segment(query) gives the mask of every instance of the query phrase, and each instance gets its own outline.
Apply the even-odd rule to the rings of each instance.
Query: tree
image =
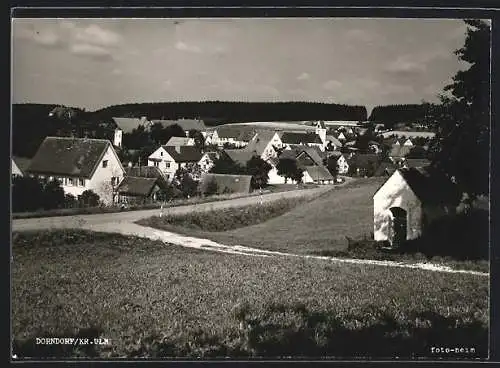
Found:
[[[41,182],[37,178],[14,176],[12,184],[12,211],[17,212],[32,211],[40,209],[42,207],[43,195],[43,187]]]
[[[199,150],[203,151],[205,148],[205,139],[203,135],[199,130],[193,129],[188,132],[188,137],[194,139],[195,145]]]
[[[433,166],[441,170],[456,181],[460,188],[473,199],[479,194],[489,194],[489,153],[490,149],[489,140],[489,122],[490,106],[489,99],[490,87],[489,83],[490,75],[490,46],[491,30],[489,25],[479,20],[466,20],[467,32],[464,46],[454,52],[459,59],[471,65],[468,69],[457,72],[451,84],[445,87],[444,92],[440,97],[441,105],[435,108],[432,112],[435,116],[436,139],[432,147]]]
[[[165,127],[160,123],[156,123],[151,126],[150,131],[150,138],[156,145],[163,144],[167,143],[170,138],[175,137],[186,137],[185,131],[177,124],[170,125]]]
[[[285,184],[289,178],[300,183],[302,176],[303,170],[299,168],[295,159],[288,158],[280,159],[277,165],[277,171],[278,175],[285,177]]]
[[[219,158],[214,161],[214,166],[210,169],[210,173],[223,174],[232,174],[236,175],[240,174],[241,175],[246,173],[246,168],[235,162],[226,154],[221,154]]]
[[[247,174],[252,176],[251,181],[251,185],[252,189],[261,188],[267,185],[269,178],[268,174],[272,167],[268,162],[264,161],[261,157],[257,156],[253,156],[246,164],[246,170]]]
[[[415,145],[417,146],[412,147],[406,157],[406,158],[415,159],[423,159],[428,157],[428,154],[426,149],[421,146]]]
[[[198,188],[198,181],[194,180],[190,174],[186,169],[181,167],[176,171],[173,182],[174,186],[182,192],[183,196],[188,198],[193,196],[197,194]]]
[[[330,173],[334,178],[336,178],[338,174],[338,167],[337,160],[338,162],[338,157],[332,156],[329,157],[324,159],[323,162],[323,163],[326,167]]]
[[[65,196],[63,188],[60,186],[60,182],[57,180],[42,181],[43,189],[43,198],[42,205],[44,209],[49,209],[60,208],[64,206],[65,200]]]

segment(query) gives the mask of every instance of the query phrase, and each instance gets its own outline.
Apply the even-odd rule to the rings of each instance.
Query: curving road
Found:
[[[69,216],[44,217],[40,218],[16,219],[12,220],[12,231],[19,231],[49,229],[64,228],[86,228],[93,225],[100,225],[109,223],[118,224],[132,223],[138,220],[160,214],[160,209],[154,209],[150,210],[128,211],[114,213],[104,213]],[[215,209],[235,207],[239,207],[251,204],[259,203],[261,197],[264,203],[283,198],[309,197],[319,195],[335,188],[333,185],[325,185],[317,188],[297,190],[266,194],[258,196],[245,197],[221,201],[198,204],[166,208],[164,210],[164,214],[182,214],[195,211],[205,211]]]

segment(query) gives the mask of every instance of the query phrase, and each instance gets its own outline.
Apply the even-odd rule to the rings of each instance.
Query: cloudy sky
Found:
[[[452,52],[464,44],[466,27],[461,20],[427,19],[296,18],[284,19],[218,19],[13,19],[13,103],[29,102],[59,104],[95,109],[114,104],[138,102],[221,100],[270,101],[316,101],[363,105],[370,109],[377,105],[403,103],[418,103],[422,100],[435,101],[436,95],[458,70],[465,67]]]

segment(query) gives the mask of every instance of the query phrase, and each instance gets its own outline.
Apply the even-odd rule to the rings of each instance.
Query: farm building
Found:
[[[217,186],[216,190],[217,194],[234,193],[248,193],[252,190],[250,186],[252,177],[249,175],[238,175],[216,174],[208,173],[203,175],[200,181],[199,186],[199,191],[202,193],[206,193],[209,186],[211,182],[215,182]]]
[[[396,247],[406,240],[416,239],[423,233],[428,225],[439,218],[453,213],[460,199],[460,195],[455,185],[441,173],[429,168],[403,168],[395,171],[376,192],[373,197],[374,215],[374,240],[379,241],[386,241]]]
[[[166,182],[162,178],[140,177],[126,176],[117,188],[118,200],[120,203],[137,204],[153,203],[160,200],[160,191],[166,189]]]
[[[325,166],[306,166],[302,168],[304,169],[303,173],[302,182],[306,184],[312,183],[319,184],[334,184],[334,178]]]

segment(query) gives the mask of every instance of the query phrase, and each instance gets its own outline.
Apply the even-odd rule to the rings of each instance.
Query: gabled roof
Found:
[[[305,172],[307,172],[309,175],[313,180],[334,180],[333,176],[331,174],[325,166],[321,165],[322,166],[307,166],[303,168]]]
[[[163,175],[158,167],[152,166],[137,166],[133,167],[125,167],[125,174],[128,176],[136,177],[155,178],[163,178]]]
[[[237,141],[248,142],[255,136],[257,130],[254,126],[242,125],[237,125],[233,126],[229,125],[225,125],[216,128],[217,134],[219,138],[232,138]]]
[[[322,143],[321,139],[317,134],[313,133],[290,132],[283,132],[282,136],[281,134],[281,139],[284,144],[299,144],[316,143],[320,144]]]
[[[144,126],[145,128],[149,125],[149,121],[147,119],[143,118],[136,118],[118,117],[114,117],[112,118],[117,127],[123,131],[123,133],[130,133],[135,129],[136,129],[140,126]]]
[[[204,193],[210,181],[214,180],[217,184],[218,189],[218,193],[223,193],[226,187],[232,192],[235,193],[250,193],[250,188],[251,180],[252,176],[248,175],[238,175],[216,174],[208,173],[203,175],[200,181],[199,186],[200,191]]]
[[[224,151],[229,158],[236,163],[246,167],[246,163],[252,158],[254,154],[252,152],[245,149],[225,149]]]
[[[412,146],[394,145],[393,145],[388,155],[390,157],[396,157],[400,158],[405,157],[409,154],[413,147]]]
[[[200,131],[204,131],[207,129],[205,125],[203,120],[191,119],[166,120],[161,119],[159,120],[152,120],[151,122],[154,124],[158,123],[162,125],[164,128],[168,127],[172,125],[178,125],[185,131],[196,130]]]
[[[264,152],[269,143],[273,138],[276,134],[276,132],[264,130],[262,131],[258,131],[256,135],[250,141],[248,145],[245,149],[254,154],[261,156]]]
[[[456,185],[443,174],[429,167],[427,168],[408,168],[399,169],[398,171],[418,198],[425,204],[457,204],[460,199],[460,194]]]
[[[161,146],[174,160],[174,161],[178,163],[183,162],[198,162],[204,154],[197,147],[193,146],[176,146],[178,147],[170,146]]]
[[[121,182],[116,190],[122,195],[139,196],[143,196],[145,197],[149,195],[159,180],[156,178],[150,178],[140,177],[126,176]]]
[[[296,157],[299,158],[301,155],[306,154],[307,154],[316,165],[322,165],[323,161],[322,157],[319,155],[317,151],[308,147],[310,149],[307,149],[305,148],[300,151]]]
[[[37,152],[31,161],[28,171],[32,173],[71,176],[90,179],[109,146],[113,149],[110,141],[101,139],[72,138],[64,137],[47,137],[40,146]]]
[[[194,140],[193,138],[183,137],[171,137],[167,143],[166,142],[165,146],[189,146],[193,145]]]

